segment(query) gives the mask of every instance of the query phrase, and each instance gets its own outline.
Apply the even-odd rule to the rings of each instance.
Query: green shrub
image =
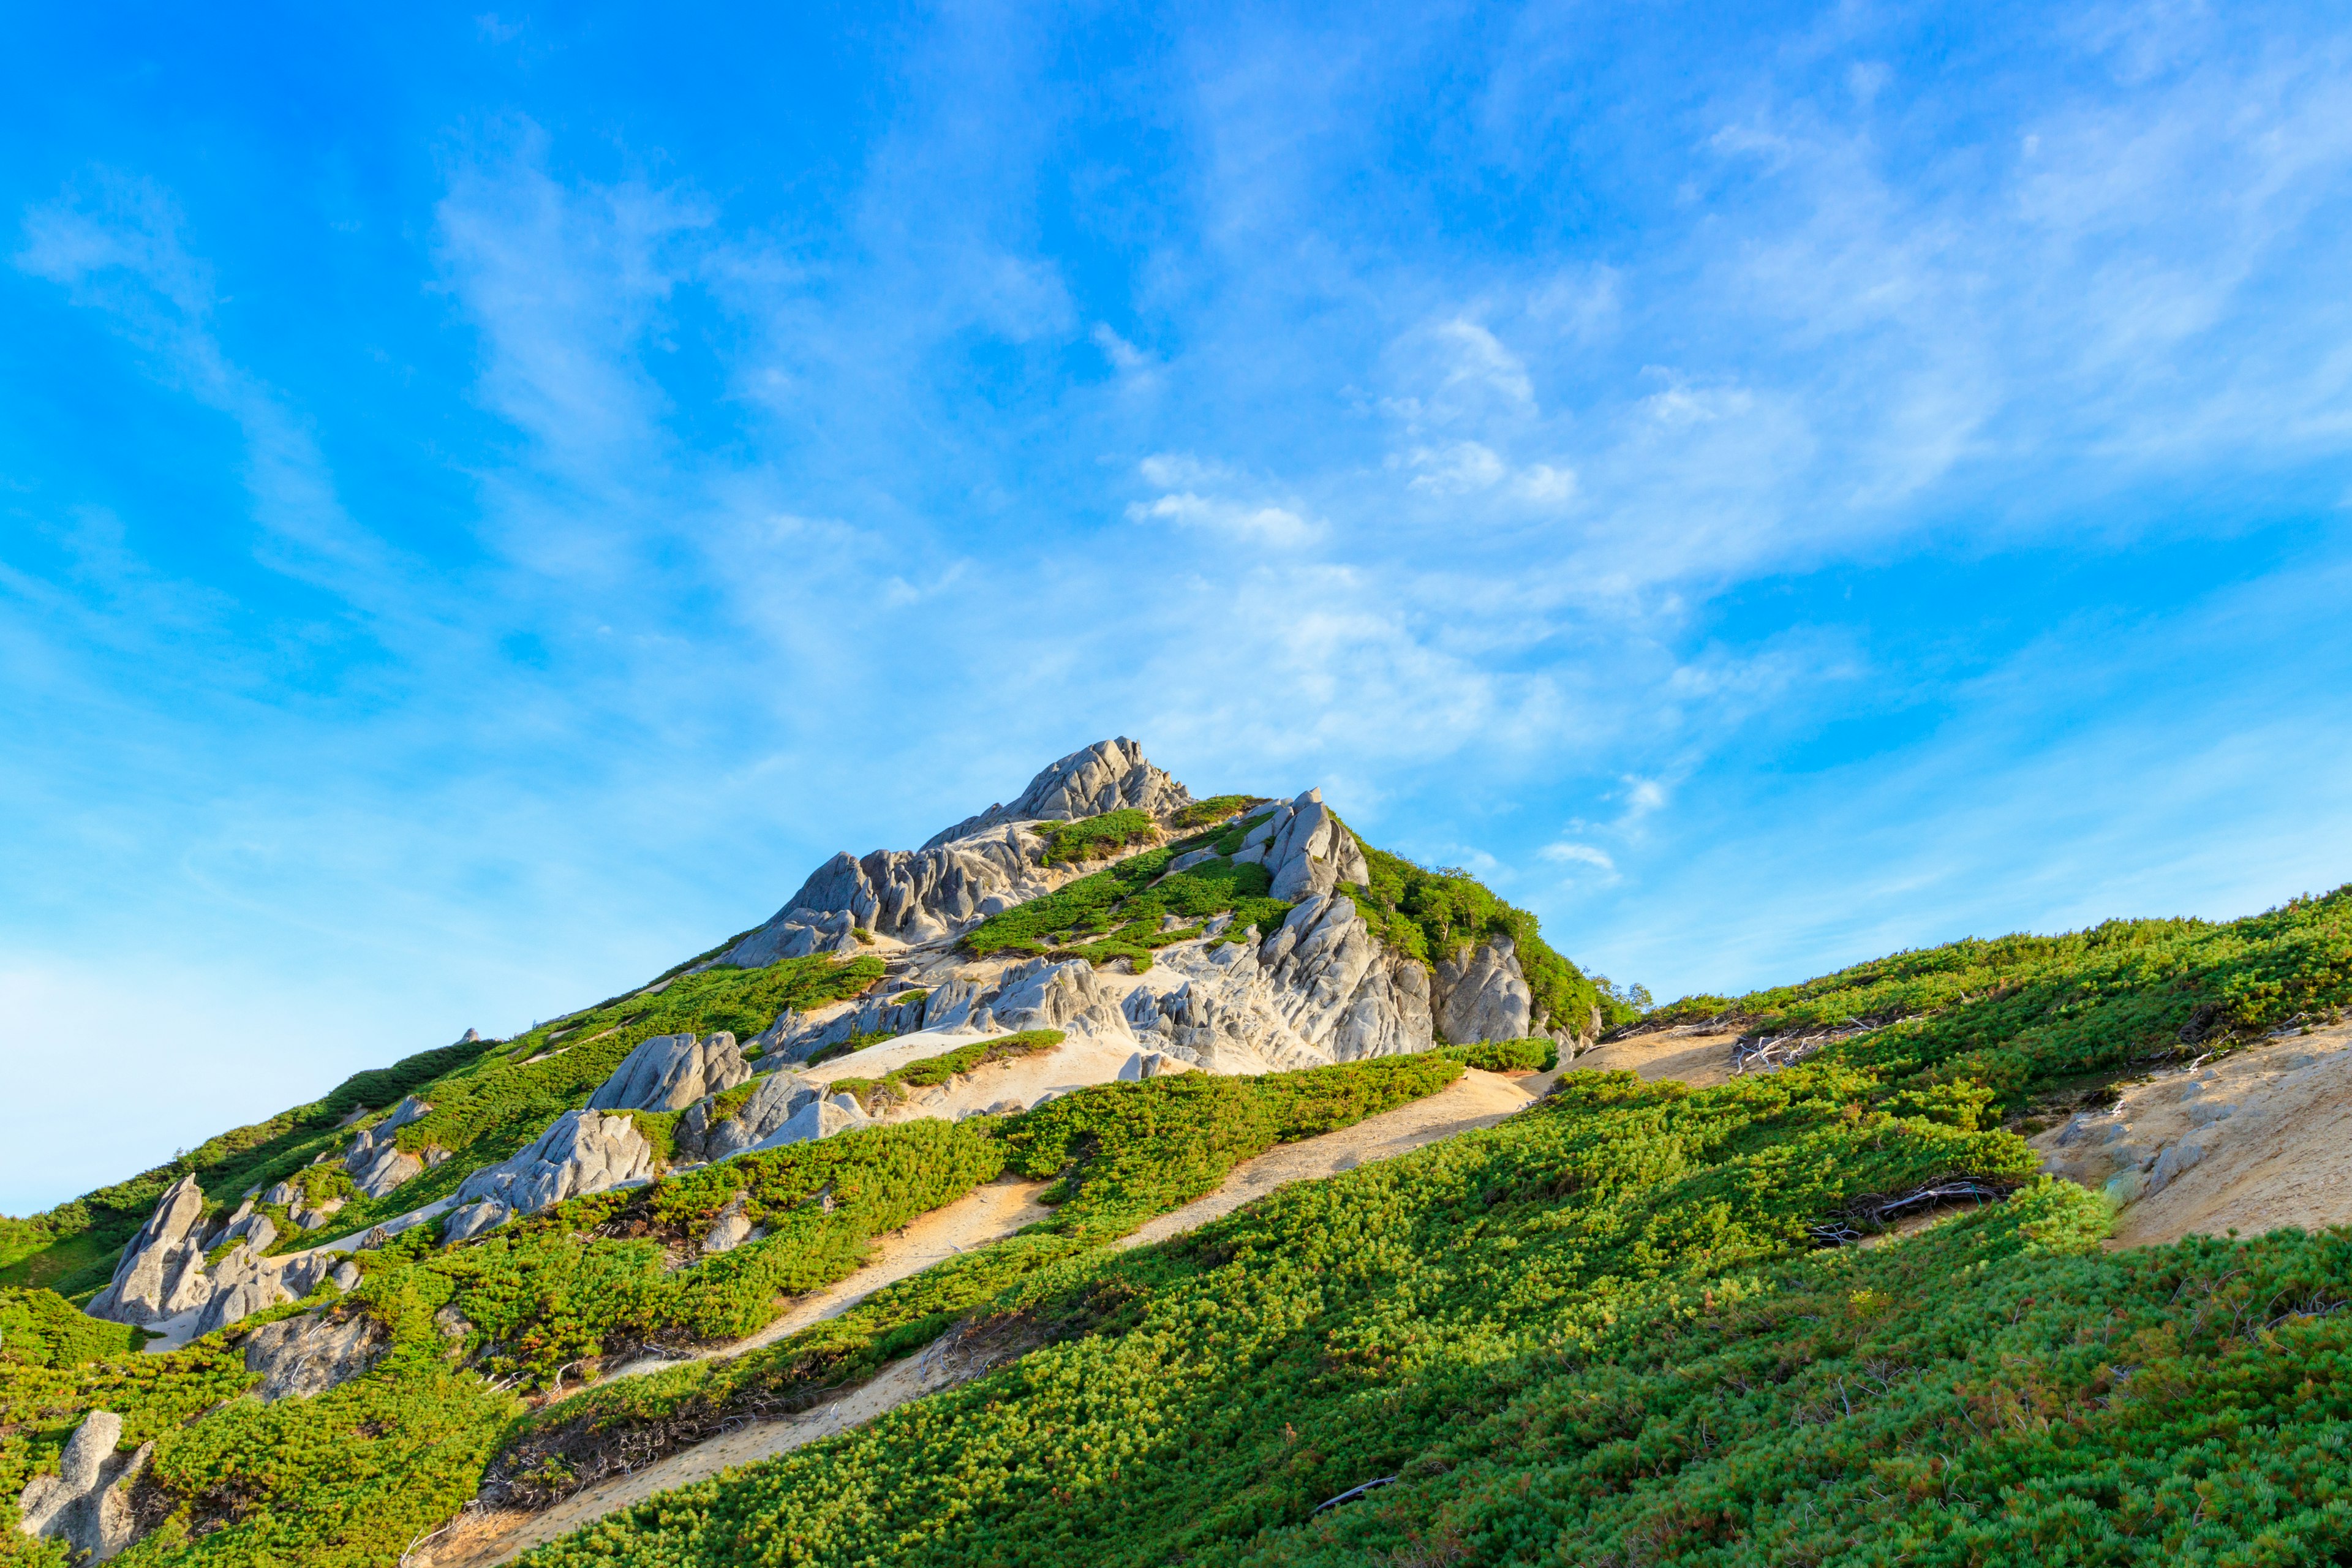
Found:
[[[54,1292],[45,1289],[0,1289],[0,1362],[13,1362],[46,1369],[67,1369],[94,1361],[128,1355],[143,1348],[147,1335],[138,1328],[88,1317]]]
[[[1558,1066],[1558,1047],[1555,1040],[1542,1037],[1511,1040],[1482,1042],[1468,1045],[1440,1047],[1437,1053],[1463,1062],[1466,1066],[1491,1072],[1549,1071]]]
[[[1805,1068],[1697,1094],[1622,1075],[1571,1074],[1559,1095],[1528,1115],[1325,1181],[1297,1184],[1181,1240],[1125,1254],[1066,1258],[1010,1285],[992,1304],[1061,1339],[991,1377],[904,1407],[856,1432],[635,1510],[539,1552],[535,1568],[616,1560],[689,1567],[739,1562],[1072,1564],[1272,1562],[1321,1546],[1331,1530],[1373,1523],[1388,1505],[1312,1524],[1316,1504],[1372,1477],[1409,1474],[1419,1496],[1448,1496],[1446,1459],[1470,1433],[1492,1445],[1496,1473],[1457,1492],[1468,1503],[1517,1511],[1515,1536],[1490,1538],[1475,1561],[1549,1551],[1547,1515],[1518,1505],[1506,1403],[1565,1388],[1563,1436],[1607,1455],[1604,1477],[1630,1489],[1708,1451],[1692,1423],[1653,1419],[1601,1369],[1620,1353],[1647,1354],[1671,1377],[1702,1314],[1833,1312],[1813,1356],[1842,1352],[1856,1311],[1847,1272],[1902,1250],[1806,1260],[1811,1224],[1861,1198],[1966,1171],[2005,1184],[2025,1180],[2035,1161],[2017,1139],[1856,1110],[1869,1079],[1848,1070]],[[1968,1261],[2051,1241],[2079,1249],[2097,1235],[2098,1205],[2040,1190],[2028,1205],[1953,1223]],[[1433,1537],[1409,1516],[1345,1561],[1420,1561]],[[1763,1358],[1765,1399],[1796,1373],[1821,1394],[1804,1362]],[[1565,1560],[1608,1562],[1606,1539]],[[1816,1270],[1832,1282],[1800,1296]],[[1782,1415],[1772,1432],[1807,1431]]]
[[[1041,823],[1033,829],[1045,843],[1045,863],[1048,865],[1078,863],[1103,858],[1125,848],[1158,839],[1160,832],[1150,813],[1128,808],[1064,822]]]
[[[1173,815],[1170,823],[1171,831],[1179,835],[1192,834],[1223,821],[1237,812],[1264,801],[1265,797],[1240,795],[1223,795],[1206,798],[1181,808]],[[1230,850],[1220,850],[1230,855]]]
[[[727,1362],[701,1362],[589,1389],[527,1422],[492,1468],[494,1482],[520,1498],[542,1499],[561,1490],[529,1479],[551,1461],[584,1478],[719,1428],[749,1409],[772,1414],[805,1407],[898,1356],[913,1352],[1008,1289],[1092,1255],[1148,1219],[1214,1189],[1235,1163],[1282,1142],[1335,1130],[1443,1087],[1460,1076],[1458,1062],[1421,1055],[1250,1079],[1189,1075],[1089,1088],[1003,1121],[998,1145],[1025,1174],[1062,1177],[1055,1218],[882,1289],[845,1313],[802,1331],[769,1348]],[[988,1123],[977,1118],[956,1126],[974,1131]]]
[[[984,921],[963,939],[965,947],[982,956],[1008,952],[1084,958],[1097,964],[1123,956],[1146,968],[1156,948],[1199,937],[1201,924],[1214,914],[1232,913],[1231,931],[1237,936],[1251,926],[1270,931],[1292,906],[1267,897],[1271,878],[1261,866],[1210,862],[1171,876],[1163,875],[1169,859],[1193,845],[1182,842],[1145,852]],[[1187,923],[1169,932],[1159,929],[1170,914]]]

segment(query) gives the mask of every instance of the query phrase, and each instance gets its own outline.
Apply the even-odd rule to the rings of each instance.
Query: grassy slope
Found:
[[[2103,1255],[2106,1212],[2089,1194],[2052,1183],[1875,1250],[1811,1251],[1808,1228],[1862,1195],[1959,1171],[2019,1179],[2033,1163],[1992,1116],[2154,1058],[2245,1046],[2271,1028],[2352,1004],[2352,910],[2341,893],[2233,923],[2118,922],[2067,937],[1957,944],[1742,1000],[1764,1028],[1924,1012],[1909,1024],[1836,1043],[1806,1066],[1695,1094],[1595,1074],[1533,1114],[1385,1165],[1291,1189],[1170,1247],[1042,1269],[993,1302],[1064,1336],[1005,1372],[728,1481],[690,1488],[541,1552],[540,1565],[625,1562],[673,1568],[731,1562],[968,1563],[2297,1563],[2352,1557],[2352,1237],[2294,1232]],[[1399,1481],[1319,1518],[1317,1501],[1387,1474]]]
[[[236,1344],[257,1319],[167,1356],[129,1353],[121,1333],[60,1339],[77,1317],[47,1292],[0,1301],[0,1321],[47,1326],[24,1359],[0,1358],[0,1561],[48,1561],[14,1529],[13,1500],[29,1476],[47,1469],[85,1412],[102,1407],[125,1415],[128,1440],[159,1439],[154,1471],[166,1526],[121,1561],[137,1563],[382,1564],[475,1494],[494,1455],[508,1454],[501,1474],[518,1497],[569,1485],[568,1467],[614,1440],[687,1429],[704,1413],[814,1398],[824,1387],[930,1341],[972,1304],[1045,1267],[1088,1253],[1156,1213],[1213,1187],[1234,1163],[1277,1141],[1339,1126],[1451,1082],[1459,1062],[1408,1058],[1253,1080],[1183,1078],[1088,1089],[1014,1119],[913,1122],[852,1132],[672,1176],[648,1189],[584,1197],[444,1253],[422,1228],[359,1258],[367,1277],[342,1310],[368,1311],[392,1329],[394,1351],[372,1373],[318,1398],[262,1406],[236,1397],[253,1383]],[[751,1357],[612,1384],[529,1418],[509,1391],[593,1374],[600,1356],[743,1334],[772,1320],[783,1294],[818,1289],[856,1268],[872,1238],[1013,1165],[1048,1174],[1076,1161],[1054,1223],[904,1282],[855,1312]],[[665,1267],[665,1249],[699,1236],[738,1195],[769,1237],[684,1270]]]

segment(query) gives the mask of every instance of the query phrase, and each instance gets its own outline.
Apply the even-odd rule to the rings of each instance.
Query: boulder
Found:
[[[1159,1077],[1198,1070],[1193,1064],[1181,1058],[1155,1051],[1139,1051],[1123,1065],[1117,1075],[1118,1081],[1139,1081]]]
[[[194,1327],[197,1338],[272,1307],[306,1297],[333,1273],[338,1262],[331,1254],[309,1251],[266,1258],[251,1245],[240,1244],[221,1258],[213,1270],[209,1292]]]
[[[698,1100],[680,1119],[673,1137],[678,1152],[685,1159],[706,1162],[722,1159],[757,1144],[782,1128],[793,1114],[820,1098],[819,1087],[789,1072],[774,1072],[759,1079],[750,1097],[729,1116],[713,1123],[713,1100]]]
[[[741,1152],[754,1152],[794,1143],[819,1140],[839,1132],[871,1124],[868,1116],[846,1095],[820,1100],[813,1099],[795,1110],[773,1133]]]
[[[58,1474],[34,1477],[19,1497],[20,1528],[26,1535],[65,1542],[76,1561],[102,1562],[113,1558],[131,1543],[134,1533],[133,1517],[126,1494],[128,1484],[143,1468],[152,1449],[152,1443],[127,1456],[116,1453],[122,1429],[121,1416],[100,1409],[87,1415],[61,1454]]]
[[[495,1226],[513,1214],[530,1214],[572,1197],[652,1179],[657,1163],[651,1145],[628,1117],[587,1109],[563,1113],[527,1147],[507,1161],[467,1175],[455,1195],[456,1206],[445,1226],[445,1240],[455,1241]]]
[[[677,1110],[750,1080],[754,1071],[742,1056],[732,1033],[720,1032],[700,1038],[688,1033],[651,1037],[635,1048],[589,1100],[590,1110]]]
[[[1192,803],[1188,790],[1146,759],[1138,742],[1123,737],[1099,742],[1063,758],[1038,773],[1014,802],[994,805],[935,836],[923,847],[929,849],[1009,822],[1071,820],[1124,808],[1139,809],[1161,816]]]
[[[193,1174],[183,1177],[163,1194],[151,1218],[126,1245],[109,1285],[85,1309],[89,1315],[123,1322],[146,1323],[203,1304],[209,1296],[199,1235],[206,1202]]]
[[[254,1329],[245,1343],[246,1370],[260,1374],[265,1381],[253,1392],[265,1402],[293,1396],[313,1396],[367,1371],[380,1357],[390,1342],[382,1325],[372,1316],[345,1309],[340,1317],[331,1310],[308,1312]]]
[[[1441,960],[1435,969],[1436,1027],[1445,1040],[1457,1044],[1528,1037],[1531,1033],[1533,994],[1517,963],[1511,938],[1494,934],[1481,944]]]
[[[762,1233],[748,1218],[746,1194],[738,1191],[717,1215],[711,1229],[702,1240],[701,1250],[707,1254],[720,1253],[731,1250]]]

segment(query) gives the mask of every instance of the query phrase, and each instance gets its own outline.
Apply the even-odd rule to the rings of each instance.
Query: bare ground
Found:
[[[2267,1043],[2199,1068],[2158,1074],[2126,1089],[2113,1111],[2084,1114],[2031,1140],[2052,1173],[2108,1193],[2123,1205],[2111,1247],[2159,1245],[2190,1235],[2254,1234],[2286,1226],[2313,1229],[2352,1222],[2352,1141],[2344,1137],[2352,1095],[2352,1026],[2336,1026]]]
[[[1633,1070],[1650,1082],[1674,1079],[1695,1089],[1712,1087],[1729,1081],[1732,1047],[1738,1037],[1737,1031],[1708,1033],[1684,1027],[1637,1036],[1588,1051],[1574,1058],[1574,1070]]]

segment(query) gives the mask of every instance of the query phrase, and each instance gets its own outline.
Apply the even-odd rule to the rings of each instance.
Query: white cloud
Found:
[[[1294,549],[1315,542],[1323,532],[1322,526],[1286,508],[1202,497],[1190,492],[1179,492],[1129,505],[1126,514],[1132,522],[1162,521],[1222,534],[1239,542]]]

